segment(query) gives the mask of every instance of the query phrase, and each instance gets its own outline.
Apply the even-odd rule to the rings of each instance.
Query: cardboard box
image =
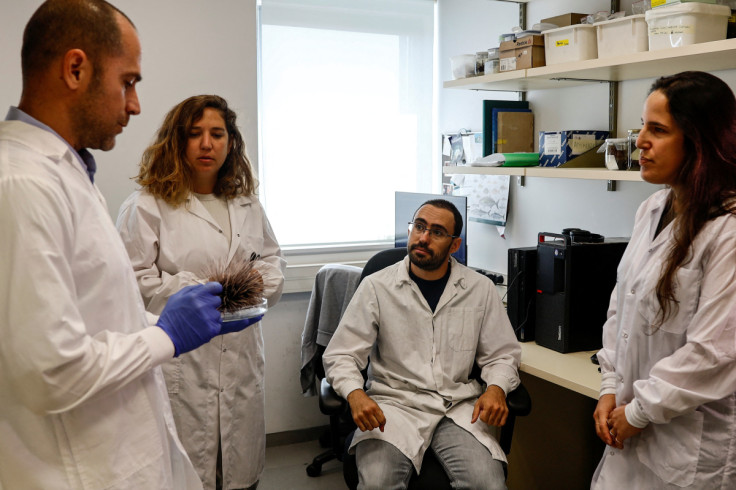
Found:
[[[609,131],[591,130],[566,130],[564,131],[551,131],[539,133],[539,150],[540,156],[539,165],[543,167],[558,167],[574,159],[578,156],[585,154],[591,155],[590,149],[595,158],[600,160],[600,165],[604,166],[604,154],[596,154],[597,148],[604,143],[609,134]]]
[[[499,47],[500,67],[501,72],[532,68],[533,67],[545,66],[544,36],[540,35],[533,35],[510,41],[502,42]]]
[[[483,111],[482,115],[483,119],[483,157],[493,153],[493,132],[496,121],[494,120],[493,113],[494,109],[500,108],[529,109],[529,101],[492,100],[483,100]]]
[[[497,118],[497,128],[496,151],[498,153],[534,152],[534,117],[532,112],[519,112],[499,111]]]
[[[578,24],[580,24],[582,20],[590,14],[574,13],[569,13],[541,20],[541,23],[550,23],[558,26],[559,27],[563,27]]]

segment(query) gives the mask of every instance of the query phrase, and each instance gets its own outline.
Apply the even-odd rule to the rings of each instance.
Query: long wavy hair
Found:
[[[143,153],[136,182],[155,196],[176,207],[185,202],[193,188],[193,168],[187,161],[185,155],[190,132],[193,125],[201,119],[206,108],[216,109],[224,119],[230,147],[227,157],[218,174],[214,190],[216,196],[228,199],[241,195],[251,196],[255,191],[257,184],[248,158],[245,151],[245,143],[237,127],[235,112],[230,109],[224,98],[214,95],[201,95],[188,98],[171,109],[157,133],[155,140]]]
[[[705,72],[690,71],[660,78],[653,83],[649,93],[659,91],[667,98],[670,114],[683,133],[685,158],[676,176],[678,211],[673,230],[674,237],[656,287],[656,296],[660,305],[660,310],[657,326],[661,325],[679,307],[675,297],[677,269],[690,261],[693,242],[707,222],[725,214],[736,213],[736,100],[729,86],[720,79]]]

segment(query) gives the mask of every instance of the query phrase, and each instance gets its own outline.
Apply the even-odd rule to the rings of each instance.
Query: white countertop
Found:
[[[522,342],[521,371],[548,381],[594,399],[598,399],[601,380],[597,365],[592,363],[589,357],[597,351],[583,351],[564,354],[538,345],[534,342]]]

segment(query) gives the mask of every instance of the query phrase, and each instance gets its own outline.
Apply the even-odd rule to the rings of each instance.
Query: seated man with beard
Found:
[[[519,385],[518,368],[521,350],[494,285],[489,279],[460,264],[451,256],[461,245],[462,217],[454,205],[444,199],[426,201],[415,213],[409,228],[408,255],[403,261],[366,277],[356,292],[323,356],[327,378],[338,394],[348,400],[354,421],[360,430],[353,439],[350,450],[355,452],[361,488],[406,488],[414,468],[419,473],[425,451],[431,446],[453,484],[453,488],[486,489],[505,488],[504,473],[505,456],[494,437],[492,426],[502,426],[507,418],[506,394]],[[486,391],[470,374],[475,362],[479,366]],[[366,392],[361,371],[371,357]]]

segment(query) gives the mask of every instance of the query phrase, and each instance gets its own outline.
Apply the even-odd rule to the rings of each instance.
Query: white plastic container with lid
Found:
[[[714,5],[699,3],[684,3],[647,10],[645,16],[648,27],[649,49],[650,51],[726,39],[728,19],[731,14],[730,8],[725,5]]]
[[[543,32],[545,40],[545,56],[547,65],[592,59],[597,58],[597,50],[596,29],[593,25],[587,24],[579,24],[548,30]]]
[[[597,30],[597,48],[598,58],[604,58],[633,53],[647,51],[649,43],[647,25],[644,14],[638,14],[617,19],[605,21],[594,24]]]

